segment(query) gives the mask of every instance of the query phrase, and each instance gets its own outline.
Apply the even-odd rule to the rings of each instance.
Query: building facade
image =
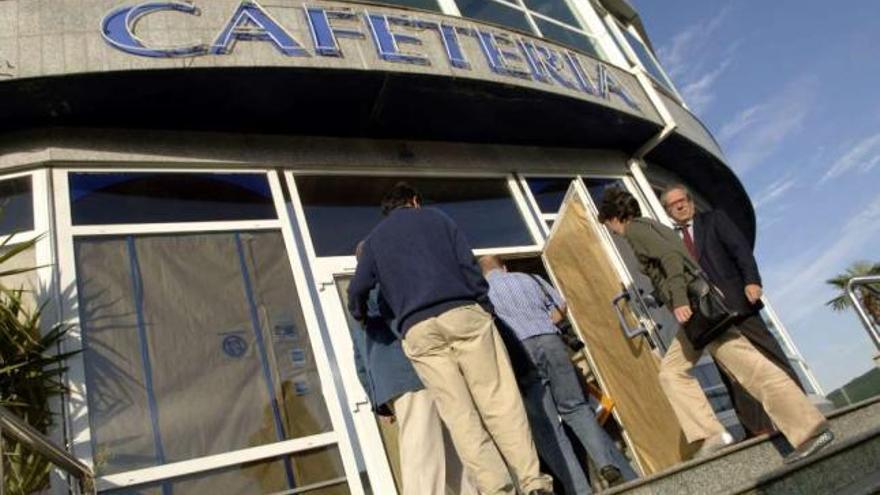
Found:
[[[589,208],[607,186],[625,187],[636,195],[647,214],[666,221],[656,193],[665,185],[683,181],[694,190],[701,208],[723,208],[751,240],[756,234],[753,206],[710,132],[692,115],[657,61],[637,13],[623,0],[517,0],[255,1],[8,0],[0,3],[0,189],[5,202],[0,230],[16,243],[40,237],[25,260],[40,268],[33,279],[38,298],[49,303],[46,325],[61,321],[71,329],[63,351],[80,351],[68,362],[71,394],[59,407],[61,421],[55,436],[97,471],[102,493],[395,493],[394,439],[377,424],[355,375],[350,334],[356,327],[343,309],[346,283],[355,268],[354,247],[380,219],[377,205],[384,192],[402,178],[419,188],[429,205],[444,210],[462,227],[478,254],[498,254],[523,263],[540,258],[567,190],[580,190]],[[651,304],[649,282],[638,274],[627,247],[604,232],[597,238],[625,289],[622,306],[659,351],[678,328],[667,311]],[[734,429],[736,421],[713,364],[707,357],[696,372],[720,416]],[[766,315],[811,394],[822,390],[773,312]],[[63,493],[65,481],[56,476],[52,487]]]

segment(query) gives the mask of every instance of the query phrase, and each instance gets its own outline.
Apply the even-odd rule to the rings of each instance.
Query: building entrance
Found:
[[[591,198],[583,183],[575,181],[568,190],[543,251],[543,259],[556,285],[567,301],[571,320],[586,344],[585,351],[591,367],[603,390],[613,398],[615,405],[615,416],[622,427],[631,452],[643,474],[648,475],[678,463],[683,459],[682,436],[678,423],[659,384],[659,358],[652,345],[650,332],[638,330],[641,324],[628,305],[621,304],[622,297],[633,284],[625,267],[617,258],[618,252],[607,239],[608,232],[598,224]],[[646,338],[630,339],[637,332],[644,333]]]

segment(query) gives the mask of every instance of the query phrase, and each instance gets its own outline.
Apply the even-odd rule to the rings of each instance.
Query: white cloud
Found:
[[[824,305],[829,289],[824,282],[844,269],[851,261],[864,257],[865,247],[880,242],[880,194],[862,208],[836,231],[829,230],[829,237],[836,240],[826,247],[815,247],[808,251],[804,250],[802,255],[782,268],[768,272],[768,280],[773,287],[773,298],[788,309],[785,316],[795,323],[802,321],[815,311],[826,309]]]
[[[723,54],[719,57],[715,41],[720,39],[715,35],[726,19],[730,11],[729,4],[716,13],[714,17],[691,25],[673,37],[669,44],[660,47],[657,53],[667,73],[677,84],[684,100],[693,111],[698,114],[708,109],[715,98],[714,84],[730,65],[739,43],[735,42],[728,45]]]
[[[681,89],[681,94],[685,101],[694,113],[699,114],[707,110],[709,106],[715,99],[714,86],[715,81],[723,74],[732,61],[732,57],[728,57],[717,67],[713,70],[704,74],[696,80],[685,84]]]
[[[669,44],[658,48],[658,56],[664,62],[664,67],[669,75],[674,78],[678,78],[687,74],[693,70],[695,57],[699,56],[701,51],[705,50],[707,42],[723,23],[730,11],[730,4],[717,12],[715,16],[707,21],[701,21],[690,26],[674,36]]]
[[[797,183],[796,179],[790,176],[786,176],[772,183],[766,187],[755,196],[754,203],[754,207],[757,209],[764,207],[780,199]]]
[[[759,164],[774,153],[787,138],[801,129],[817,96],[818,90],[818,80],[814,77],[803,77],[790,82],[782,90],[765,101],[739,112],[732,121],[722,127],[717,136],[727,151],[729,161],[738,173],[743,174]]]
[[[857,143],[846,153],[835,161],[820,181],[820,184],[832,179],[839,177],[853,170],[863,173],[869,172],[880,163],[880,132],[863,139]]]

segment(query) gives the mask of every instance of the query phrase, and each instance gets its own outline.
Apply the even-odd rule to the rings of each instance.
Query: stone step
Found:
[[[764,480],[768,482],[779,479],[780,487],[786,486],[783,479],[799,479],[807,474],[792,474],[808,464],[807,460],[794,466],[783,465],[783,459],[792,449],[779,433],[769,436],[765,435],[742,442],[723,450],[708,458],[687,462],[663,472],[604,491],[604,495],[625,494],[629,495],[656,494],[690,494],[697,495],[739,493],[755,493],[756,483]],[[880,396],[833,412],[827,417],[836,438],[829,450],[847,457],[863,448],[870,450],[874,444],[876,429],[880,428]],[[873,458],[874,469],[880,469],[880,458]],[[791,492],[792,493],[826,493],[821,491]],[[847,450],[853,441],[858,448]],[[827,465],[835,465],[835,461],[829,460]],[[828,453],[818,457],[826,460]]]
[[[742,495],[822,494],[872,494],[880,492],[880,426],[866,433],[849,438],[840,443],[836,442],[815,456],[795,465],[775,470],[748,484],[731,491],[730,493]]]

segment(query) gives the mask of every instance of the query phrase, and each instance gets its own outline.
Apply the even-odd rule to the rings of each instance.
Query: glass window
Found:
[[[610,187],[614,187],[623,189],[627,189],[622,180],[617,178],[584,178],[583,181],[592,199],[597,206],[601,204],[601,200],[605,190]]]
[[[598,49],[591,38],[583,33],[566,28],[557,24],[546,21],[539,18],[534,18],[535,22],[542,33],[544,38],[563,44],[597,58],[602,58]]]
[[[12,179],[0,181],[0,235],[5,235],[33,230],[34,226],[33,200],[32,191],[32,181],[30,175]]]
[[[105,475],[232,451],[332,431],[317,368],[281,233],[276,231],[82,238],[75,243],[79,303],[89,412],[96,473]],[[294,474],[324,467],[335,470],[336,459],[315,454],[293,462],[289,470]],[[213,493],[230,493],[220,487]]]
[[[567,4],[565,0],[524,0],[525,6],[530,10],[573,26],[580,26],[571,8]]]
[[[527,184],[538,205],[540,212],[547,214],[553,214],[558,213],[562,205],[565,196],[571,184],[572,178],[550,178],[535,177],[526,179]]]
[[[346,495],[350,493],[345,477],[340,456],[337,447],[325,447],[284,457],[214,470],[184,477],[132,487],[115,489],[101,492],[110,495],[160,495],[164,493],[183,494],[267,494],[290,493],[290,489],[296,489],[296,493],[306,493],[310,495]],[[331,460],[330,464],[324,461],[314,464],[313,459]],[[305,469],[293,466],[309,466]]]
[[[672,91],[672,84],[666,76],[664,72],[646,46],[637,38],[625,28],[619,28],[626,38],[631,47],[641,62],[646,71],[660,84],[664,86],[667,90]]]
[[[442,210],[454,220],[465,234],[473,248],[485,248],[532,245],[534,242],[504,178],[471,179],[461,178],[414,178],[359,176],[331,177],[323,176],[302,176],[295,179],[317,256],[352,256],[357,243],[366,237],[381,218],[380,203],[385,193],[401,180],[405,180],[422,193],[423,207],[432,207]]]
[[[479,20],[504,26],[532,34],[533,30],[530,25],[526,17],[525,13],[519,10],[491,0],[456,0],[459,8],[463,16]]]
[[[369,3],[389,4],[387,5],[401,6],[411,8],[415,8],[434,11],[441,12],[441,8],[436,0],[378,0]]]
[[[271,219],[277,218],[266,174],[194,173],[137,173],[71,173],[69,177],[71,194],[73,225],[97,225],[131,223],[155,223]]]

